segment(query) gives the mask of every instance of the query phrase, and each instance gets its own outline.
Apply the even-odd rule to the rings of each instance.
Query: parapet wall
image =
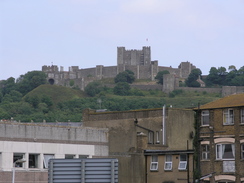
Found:
[[[55,126],[39,124],[28,123],[6,122],[0,122],[0,138],[9,139],[20,140],[24,141],[28,140],[32,140],[33,142],[44,141],[63,141],[75,143],[93,143],[107,143],[108,141],[107,135],[108,129],[90,128],[81,127],[61,126]]]

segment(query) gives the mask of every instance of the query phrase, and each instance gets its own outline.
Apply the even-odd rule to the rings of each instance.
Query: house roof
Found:
[[[200,106],[199,109],[203,110],[204,109],[215,109],[220,108],[233,107],[237,107],[244,106],[244,93],[240,93],[242,94],[236,94],[230,95],[228,96],[214,101]],[[194,108],[194,110],[197,110],[198,108]]]

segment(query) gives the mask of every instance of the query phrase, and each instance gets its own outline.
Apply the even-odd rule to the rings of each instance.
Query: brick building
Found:
[[[180,183],[193,182],[193,146],[194,124],[194,111],[186,109],[162,108],[160,109],[154,109],[138,110],[115,112],[98,112],[88,109],[83,112],[83,125],[86,127],[90,127],[109,128],[109,156],[119,160],[119,182],[134,183],[164,183],[169,182]]]
[[[244,183],[244,114],[244,94],[235,94],[220,99],[201,106],[194,110],[197,112],[198,122],[199,147],[199,160],[198,169],[201,175],[199,177],[202,181],[208,183],[208,182],[213,183],[215,182],[220,183]]]

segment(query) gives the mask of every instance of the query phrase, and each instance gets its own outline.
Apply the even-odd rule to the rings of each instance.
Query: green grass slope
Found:
[[[44,95],[50,97],[54,105],[59,103],[60,102],[68,101],[73,99],[86,97],[86,96],[83,91],[70,88],[62,86],[45,84],[47,85],[41,85],[30,92],[26,95],[24,96],[27,97],[38,96],[42,96]]]

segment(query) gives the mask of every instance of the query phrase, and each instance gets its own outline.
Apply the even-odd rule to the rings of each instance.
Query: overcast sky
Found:
[[[182,61],[189,61],[201,70],[203,74],[208,74],[211,67],[226,67],[227,70],[230,65],[235,65],[237,69],[244,65],[244,0],[0,0],[0,80],[12,77],[17,78],[22,74],[35,70],[41,70],[43,65],[54,65],[63,66],[65,71],[71,66],[79,66],[79,68],[89,68],[97,65],[114,66],[117,64],[117,47],[123,46],[127,49],[142,49],[143,46],[151,46],[151,60],[158,60],[160,66],[170,66],[177,68]]]

